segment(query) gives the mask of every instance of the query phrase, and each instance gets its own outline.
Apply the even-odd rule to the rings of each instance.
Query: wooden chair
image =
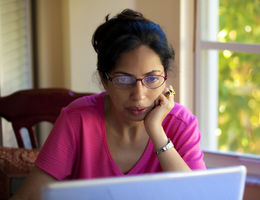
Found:
[[[23,148],[25,147],[25,145],[20,132],[21,128],[26,128],[28,131],[32,147],[33,148],[39,148],[35,131],[33,127],[36,124],[42,121],[46,121],[54,123],[60,112],[62,108],[66,106],[71,102],[77,98],[92,94],[90,93],[77,93],[67,89],[30,89],[18,91],[8,96],[4,97],[0,97],[0,117],[4,118],[11,123],[15,134],[18,145],[18,147]]]
[[[14,148],[0,147],[0,200],[9,198],[20,186],[22,182],[31,170],[34,165],[34,162],[39,152],[39,148],[35,131],[33,127],[36,124],[43,121],[47,121],[54,123],[60,113],[61,109],[77,98],[92,94],[90,93],[77,93],[67,89],[30,89],[28,90],[22,90],[5,97],[0,97],[0,116],[11,122],[19,148]],[[25,145],[20,132],[21,128],[26,128],[28,131],[33,149],[24,149]]]

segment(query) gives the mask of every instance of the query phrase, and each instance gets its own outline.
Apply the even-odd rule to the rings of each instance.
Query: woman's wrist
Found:
[[[143,124],[145,125],[145,128],[149,136],[158,135],[158,133],[160,133],[163,129],[162,125],[158,123],[154,122],[151,122]]]
[[[172,148],[174,148],[174,146],[171,140],[168,138],[168,140],[167,144],[163,146],[159,149],[155,151],[157,155],[157,156],[162,153]]]
[[[152,141],[153,145],[154,145],[154,149],[157,150],[165,145],[168,141],[168,137],[166,135],[162,126],[150,126],[150,127],[146,129],[147,133]]]

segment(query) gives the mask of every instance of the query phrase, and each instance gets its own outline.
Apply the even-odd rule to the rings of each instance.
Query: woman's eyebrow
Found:
[[[153,70],[144,74],[145,75],[150,75],[148,74],[159,73],[157,72],[162,73],[162,71],[160,70]]]
[[[113,72],[115,74],[121,74],[129,76],[134,76],[132,74],[125,72],[119,71]]]
[[[129,76],[134,76],[134,75],[129,73],[120,71],[112,72],[115,74],[121,74]],[[162,71],[160,70],[153,70],[148,72],[144,74],[143,75],[143,76],[148,75],[155,73],[159,73],[157,72],[162,73]]]

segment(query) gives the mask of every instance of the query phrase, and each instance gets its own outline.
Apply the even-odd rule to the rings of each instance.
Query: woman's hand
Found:
[[[162,127],[161,126],[161,125],[164,119],[174,106],[174,95],[172,94],[167,97],[165,95],[169,90],[170,88],[173,92],[173,89],[171,85],[168,88],[166,87],[162,94],[161,94],[155,102],[155,106],[154,107],[148,114],[145,118],[144,120],[144,124],[146,129],[149,135],[150,130],[155,130]]]
[[[153,144],[155,152],[157,151],[167,144],[168,140],[169,140],[163,129],[162,124],[162,123],[164,119],[174,106],[174,96],[173,94],[167,97],[164,95],[170,90],[174,91],[171,85],[167,88],[165,88],[164,92],[158,98],[155,103],[154,109],[151,110],[145,118],[144,121],[145,128]],[[190,169],[189,167],[184,161],[175,148],[171,148],[166,151],[157,155],[160,165],[164,172],[165,171],[189,171]]]

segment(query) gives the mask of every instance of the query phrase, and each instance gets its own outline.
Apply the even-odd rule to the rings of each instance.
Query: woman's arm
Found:
[[[159,153],[158,156],[157,156],[160,163],[160,165],[164,172],[165,171],[190,171],[190,169],[189,167],[182,158],[179,154],[174,147],[172,148],[171,148],[166,151]],[[163,129],[163,127],[159,127],[149,130],[148,129],[148,134],[149,134],[154,146],[154,150],[156,151],[160,149],[167,144],[168,140],[168,139]]]
[[[162,122],[166,116],[174,106],[174,95],[169,95],[171,96],[167,97],[163,94],[161,94],[157,100],[156,105],[154,108],[148,115],[144,121],[144,123],[147,133],[151,139],[153,143],[155,151],[159,150],[163,147],[168,143],[168,139],[166,135],[162,126]],[[176,150],[175,148],[170,148],[168,150],[158,154],[158,159],[163,170],[164,171],[189,171],[190,169],[189,167],[182,158]],[[173,90],[172,86],[169,86],[169,89]],[[164,92],[164,93],[168,91],[167,87]]]
[[[39,168],[35,166],[25,180],[22,185],[16,193],[12,196],[10,200],[35,200],[40,199],[41,192],[41,188],[47,184],[51,182],[53,182],[57,180]]]

